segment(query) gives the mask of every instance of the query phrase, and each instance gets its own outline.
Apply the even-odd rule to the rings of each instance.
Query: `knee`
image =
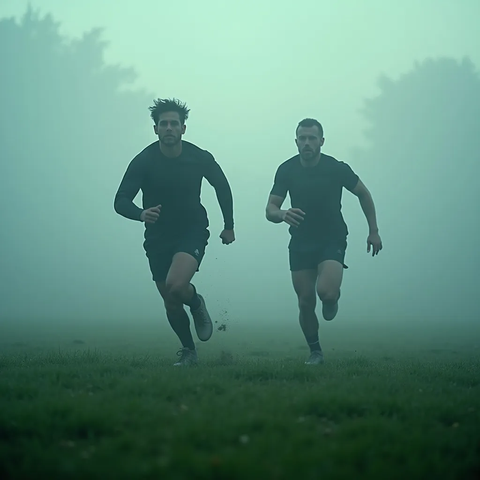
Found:
[[[188,288],[188,284],[184,284],[183,282],[166,282],[166,290],[169,303],[173,303],[175,304],[182,303],[182,301],[185,296],[186,292]]]
[[[315,300],[315,295],[298,295],[298,305],[300,310],[303,311],[313,311],[315,308],[316,298]]]
[[[322,288],[317,291],[318,296],[323,303],[333,303],[337,301],[339,297],[340,294],[339,289],[333,288]]]
[[[169,292],[165,292],[167,293],[163,296],[164,304],[165,308],[167,312],[174,312],[183,309],[183,303],[180,298],[176,295]]]
[[[165,310],[168,312],[174,313],[179,311],[179,310],[183,309],[183,304],[180,302],[173,299],[167,298],[165,298],[164,301]]]

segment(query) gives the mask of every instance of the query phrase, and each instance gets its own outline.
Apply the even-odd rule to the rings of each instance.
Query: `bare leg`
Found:
[[[198,261],[188,253],[180,252],[174,255],[171,266],[166,279],[166,285],[169,295],[177,302],[179,302],[183,305],[189,305],[196,292],[192,284],[190,283],[198,267]]]
[[[186,312],[182,303],[171,299],[168,294],[168,290],[164,282],[157,282],[157,287],[163,298],[166,311],[167,318],[173,330],[179,339],[183,347],[185,347],[194,350],[195,346],[190,329],[190,321],[187,312]]]
[[[194,257],[187,253],[179,252],[173,258],[172,264],[166,279],[165,286],[169,303],[177,305],[183,313],[174,314],[176,318],[182,319],[189,318],[182,305],[189,305],[198,338],[202,341],[206,341],[210,339],[213,333],[213,325],[204,300],[202,296],[198,295],[194,286],[190,282],[198,267],[198,262]],[[185,320],[178,320],[182,326]],[[189,326],[187,331],[191,332]]]
[[[190,320],[183,306],[193,297],[194,289],[190,282],[197,268],[198,264],[196,260],[191,256],[185,253],[178,253],[174,257],[165,282],[157,282],[157,287],[164,300],[168,321],[184,347],[194,350],[195,346],[190,329]]]
[[[337,261],[333,260],[327,260],[319,264],[318,270],[317,293],[323,305],[322,312],[325,320],[333,320],[337,314],[338,308],[338,301],[340,297],[340,289],[343,277],[343,265]]]
[[[299,314],[299,322],[306,340],[309,345],[311,350],[321,350],[318,337],[318,333],[319,325],[317,316],[315,312],[316,303],[315,286],[317,275],[316,270],[310,270],[292,271],[292,280],[294,288],[298,298]]]

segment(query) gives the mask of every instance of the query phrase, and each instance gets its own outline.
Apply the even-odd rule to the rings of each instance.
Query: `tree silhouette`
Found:
[[[390,264],[385,276],[396,279],[391,284],[385,283],[393,294],[402,292],[400,304],[421,306],[424,314],[430,313],[451,317],[478,314],[480,309],[472,299],[479,260],[478,245],[480,235],[478,178],[480,173],[480,79],[471,61],[440,58],[417,63],[412,70],[397,80],[383,77],[379,81],[380,93],[377,97],[366,101],[363,112],[369,123],[367,135],[369,147],[357,153],[360,161],[382,172],[382,179],[374,190],[378,206],[382,231],[386,244],[385,255],[400,258],[400,263]]]
[[[3,315],[13,318],[28,316],[48,318],[92,314],[105,298],[102,292],[125,265],[116,267],[111,265],[120,261],[112,252],[113,240],[120,224],[113,212],[113,197],[127,163],[144,146],[151,128],[147,108],[152,96],[125,88],[136,78],[133,69],[104,65],[103,56],[105,47],[100,28],[89,32],[76,41],[60,36],[59,26],[50,15],[42,16],[29,8],[19,23],[12,18],[0,20],[0,64],[2,84],[0,91],[0,158],[0,193],[3,224],[0,235],[3,259],[0,274]],[[127,235],[134,234],[131,227],[122,231]]]

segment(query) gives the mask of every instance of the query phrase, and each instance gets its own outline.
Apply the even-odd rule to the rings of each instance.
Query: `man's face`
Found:
[[[298,128],[296,137],[295,141],[299,152],[302,158],[306,161],[311,161],[317,158],[320,152],[322,146],[324,142],[324,138],[320,134],[318,127],[314,125],[315,126],[309,127],[305,127],[301,126]]]
[[[158,123],[154,127],[155,134],[158,135],[160,142],[166,146],[173,146],[179,143],[183,134],[185,133],[186,125],[182,125],[180,119],[178,112],[165,112],[159,116]]]

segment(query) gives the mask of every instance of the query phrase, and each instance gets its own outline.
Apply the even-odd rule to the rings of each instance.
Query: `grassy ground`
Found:
[[[92,327],[79,339],[64,331],[42,336],[32,331],[11,330],[0,339],[0,478],[231,479],[433,479],[472,479],[480,477],[480,353],[478,337],[436,331],[414,336],[409,328],[381,332],[375,327],[350,330],[329,326],[324,345],[326,364],[316,367],[303,365],[307,352],[296,326],[267,336],[251,329],[215,333],[215,338],[200,347],[201,366],[189,370],[173,367],[176,342],[167,332],[162,340],[154,327],[110,335]]]

